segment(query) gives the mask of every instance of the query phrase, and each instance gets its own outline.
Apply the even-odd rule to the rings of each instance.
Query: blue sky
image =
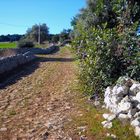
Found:
[[[50,33],[58,33],[64,29],[67,29],[71,27],[70,23],[72,18],[78,13],[79,9],[83,8],[85,5],[85,1],[87,0],[1,0],[0,3],[1,6],[0,11],[0,34],[13,34],[15,33],[20,34],[24,34],[28,28],[35,24],[40,23],[45,23],[48,25]]]

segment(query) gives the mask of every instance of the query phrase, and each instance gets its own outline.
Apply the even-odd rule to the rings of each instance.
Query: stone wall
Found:
[[[19,66],[30,62],[34,60],[35,59],[36,59],[35,53],[36,54],[49,54],[55,50],[56,48],[56,46],[52,46],[46,49],[38,48],[32,48],[16,49],[10,49],[14,51],[12,52],[15,52],[15,54],[7,57],[0,57],[0,75],[10,71],[17,67],[19,67]],[[0,51],[4,51],[6,50],[2,50]]]
[[[5,49],[0,49],[0,57],[3,57],[5,53],[7,56],[7,52],[9,56],[10,52],[12,54],[23,54],[29,51],[33,53],[34,54],[49,54],[54,51],[57,47],[58,46],[51,46],[48,48],[19,48]]]
[[[0,74],[4,74],[6,72],[10,71],[19,66],[34,60],[36,57],[33,53],[29,52],[27,52],[23,54],[17,54],[13,56],[6,57],[6,58],[4,57],[0,58]]]
[[[103,114],[103,117],[107,120],[101,123],[104,125],[102,126],[110,128],[112,127],[112,123],[111,121],[115,118],[117,118],[121,120],[126,120],[130,121],[131,126],[134,127],[135,131],[135,135],[140,137],[140,83],[137,82],[129,78],[124,77],[120,77],[115,86],[111,87],[107,87],[106,91],[105,92],[104,99],[105,107],[111,111],[111,114]]]

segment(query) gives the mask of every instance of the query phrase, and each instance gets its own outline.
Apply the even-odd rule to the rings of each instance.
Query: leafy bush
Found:
[[[140,51],[139,45],[140,39],[136,35],[135,31],[138,24],[137,22],[131,23],[132,18],[129,16],[134,15],[129,11],[130,7],[132,10],[132,5],[128,6],[126,2],[125,6],[126,10],[121,13],[120,11],[121,5],[118,0],[114,5],[115,0],[111,2],[107,5],[103,5],[105,4],[101,1],[97,0],[97,8],[95,5],[93,10],[88,8],[84,10],[84,14],[82,13],[77,20],[74,26],[74,30],[75,36],[73,40],[73,47],[75,50],[79,59],[80,71],[80,80],[82,85],[83,91],[90,94],[97,93],[101,93],[107,85],[111,85],[121,76],[128,76],[136,80],[140,80],[140,55],[139,51]],[[109,4],[110,11],[116,15],[115,21],[113,21],[114,17],[107,17],[104,10],[106,10]],[[87,14],[92,14],[92,19],[88,18]],[[110,10],[112,7],[112,11]]]
[[[101,92],[105,87],[112,84],[121,76],[128,76],[134,79],[139,80],[140,80],[140,62],[139,53],[140,49],[138,45],[139,39],[132,33],[130,29],[127,29],[123,34],[119,34],[116,29],[98,29],[94,27],[89,30],[85,33],[80,26],[79,32],[80,30],[81,34],[80,38],[78,37],[73,41],[73,45],[77,53],[79,59],[80,65],[81,74],[80,76],[81,82],[83,86],[83,91],[87,93]],[[81,42],[80,45],[75,48],[77,42]]]
[[[20,48],[33,48],[34,47],[34,43],[30,41],[21,40],[23,41],[19,41],[17,47]]]

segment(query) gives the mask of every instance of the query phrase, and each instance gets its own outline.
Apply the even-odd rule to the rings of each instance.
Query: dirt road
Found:
[[[6,84],[5,88],[0,89],[0,140],[55,140],[60,139],[65,140],[70,140],[72,139],[70,135],[64,131],[64,126],[71,121],[71,116],[73,116],[77,111],[72,100],[76,94],[72,91],[72,87],[76,80],[76,68],[74,64],[74,59],[73,59],[69,50],[64,48],[55,54],[44,56],[39,56],[38,60],[27,66],[23,68],[24,69],[14,76],[10,83]]]

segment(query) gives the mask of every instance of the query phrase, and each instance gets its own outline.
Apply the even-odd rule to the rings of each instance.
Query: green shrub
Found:
[[[79,59],[80,73],[80,81],[82,85],[83,92],[85,92],[89,94],[100,93],[108,86],[114,84],[117,79],[121,76],[128,76],[136,80],[140,81],[140,49],[139,45],[140,39],[136,35],[136,29],[139,23],[138,22],[140,18],[140,6],[137,0],[132,1],[124,0],[114,0],[110,1],[106,0],[87,0],[87,7],[82,9],[76,17],[73,22],[74,30],[73,47],[75,50]]]
[[[33,48],[34,47],[34,43],[30,41],[21,40],[23,41],[19,41],[17,47],[20,48]]]
[[[79,59],[80,69],[80,80],[83,88],[83,92],[87,93],[92,94],[96,92],[101,93],[104,89],[106,87],[115,83],[116,80],[121,76],[128,76],[136,80],[140,80],[140,60],[139,53],[140,49],[138,43],[139,45],[139,39],[135,34],[136,27],[137,23],[132,26],[128,28],[124,28],[126,29],[122,32],[120,34],[118,30],[119,29],[115,28],[110,29],[106,28],[106,23],[102,28],[98,28],[94,27],[90,28],[85,32],[85,30],[81,24],[77,24],[77,28],[79,32],[80,35],[76,37],[73,41],[74,50],[75,49]]]

